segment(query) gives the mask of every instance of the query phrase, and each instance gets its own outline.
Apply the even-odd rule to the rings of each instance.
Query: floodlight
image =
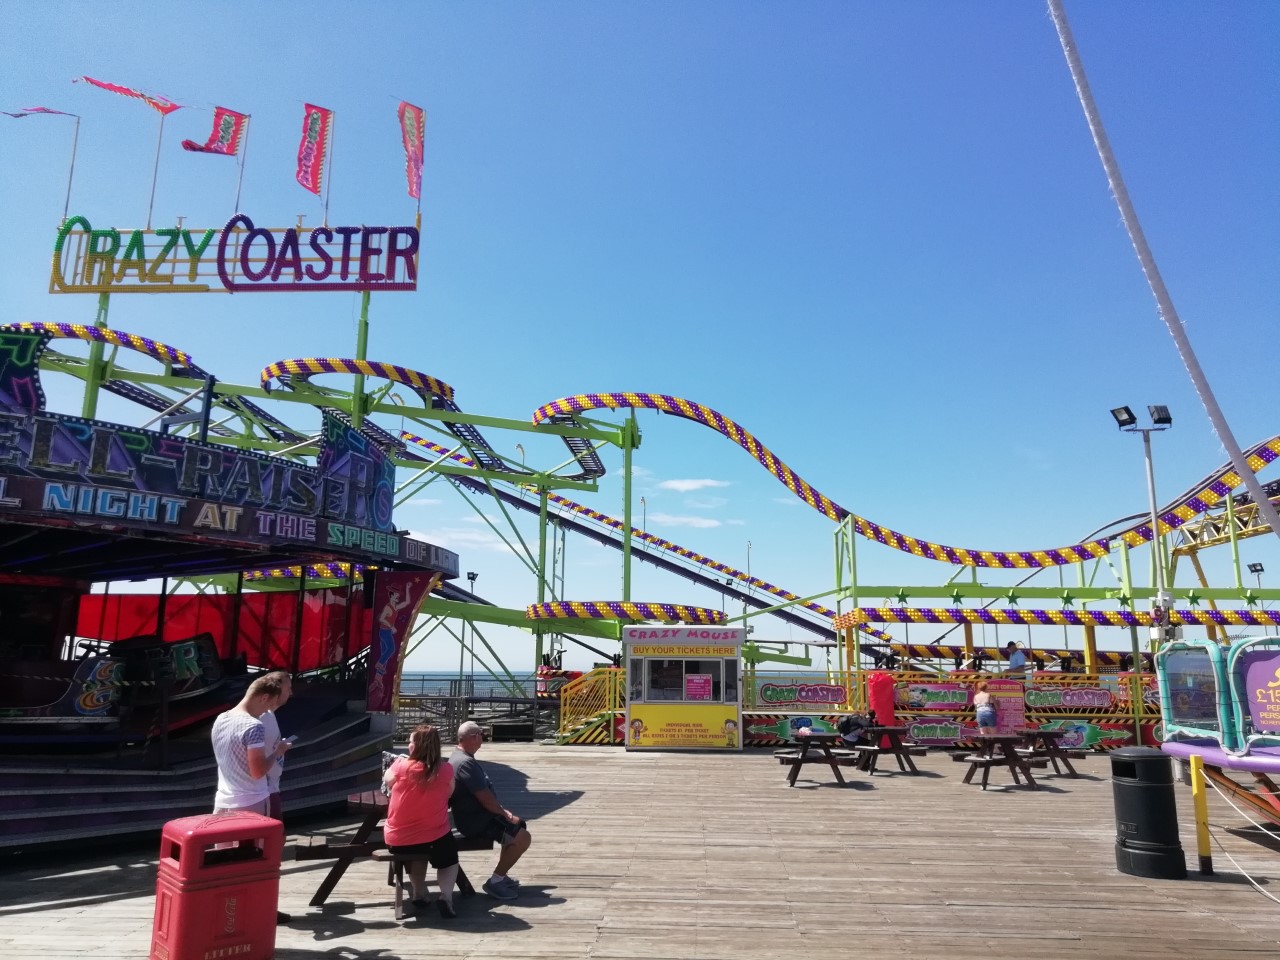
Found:
[[[1247,564],[1247,570],[1250,574],[1259,575],[1264,572],[1264,567],[1262,563],[1255,562]]]
[[[1117,423],[1118,427],[1122,429],[1136,424],[1136,416],[1128,405],[1111,409],[1111,414]]]
[[[1171,426],[1172,422],[1171,414],[1168,407],[1163,405],[1149,405],[1148,410],[1154,425],[1159,426]]]

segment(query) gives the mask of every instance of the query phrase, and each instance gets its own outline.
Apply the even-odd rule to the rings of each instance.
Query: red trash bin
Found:
[[[283,823],[251,812],[178,818],[166,824],[162,833],[150,959],[159,960],[270,960],[274,953],[280,869],[283,843]]]
[[[892,673],[883,671],[869,671],[867,683],[868,689],[868,708],[875,712],[877,726],[895,726],[895,679]],[[884,747],[890,746],[890,742],[887,736],[882,736],[878,745]]]

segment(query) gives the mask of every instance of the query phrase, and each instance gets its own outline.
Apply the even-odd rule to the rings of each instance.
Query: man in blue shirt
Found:
[[[459,727],[456,747],[449,761],[454,770],[455,785],[450,801],[455,828],[466,837],[484,837],[500,844],[501,852],[493,874],[482,886],[485,891],[499,900],[515,900],[519,892],[519,882],[508,873],[530,845],[531,839],[526,822],[499,804],[491,783],[475,755],[483,744],[483,729],[476,723],[468,720]]]
[[[1023,650],[1019,649],[1014,641],[1010,641],[1005,647],[1005,651],[1008,658],[1008,666],[1006,672],[1013,674],[1025,675],[1027,660],[1026,654]]]

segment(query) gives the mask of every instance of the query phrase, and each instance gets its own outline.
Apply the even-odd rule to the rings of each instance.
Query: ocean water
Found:
[[[534,697],[534,673],[513,673],[514,683],[506,678],[498,678],[486,673],[464,673],[460,679],[459,674],[455,672],[407,672],[401,677],[400,691],[402,695],[434,696],[517,697]]]

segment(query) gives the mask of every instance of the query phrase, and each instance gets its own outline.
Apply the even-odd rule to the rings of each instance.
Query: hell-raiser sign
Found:
[[[151,230],[95,229],[84,216],[71,217],[58,229],[50,278],[50,293],[203,293],[216,292],[415,291],[420,232],[416,226],[331,226],[276,228],[257,227],[249,216],[237,213],[221,230],[181,227]]]

